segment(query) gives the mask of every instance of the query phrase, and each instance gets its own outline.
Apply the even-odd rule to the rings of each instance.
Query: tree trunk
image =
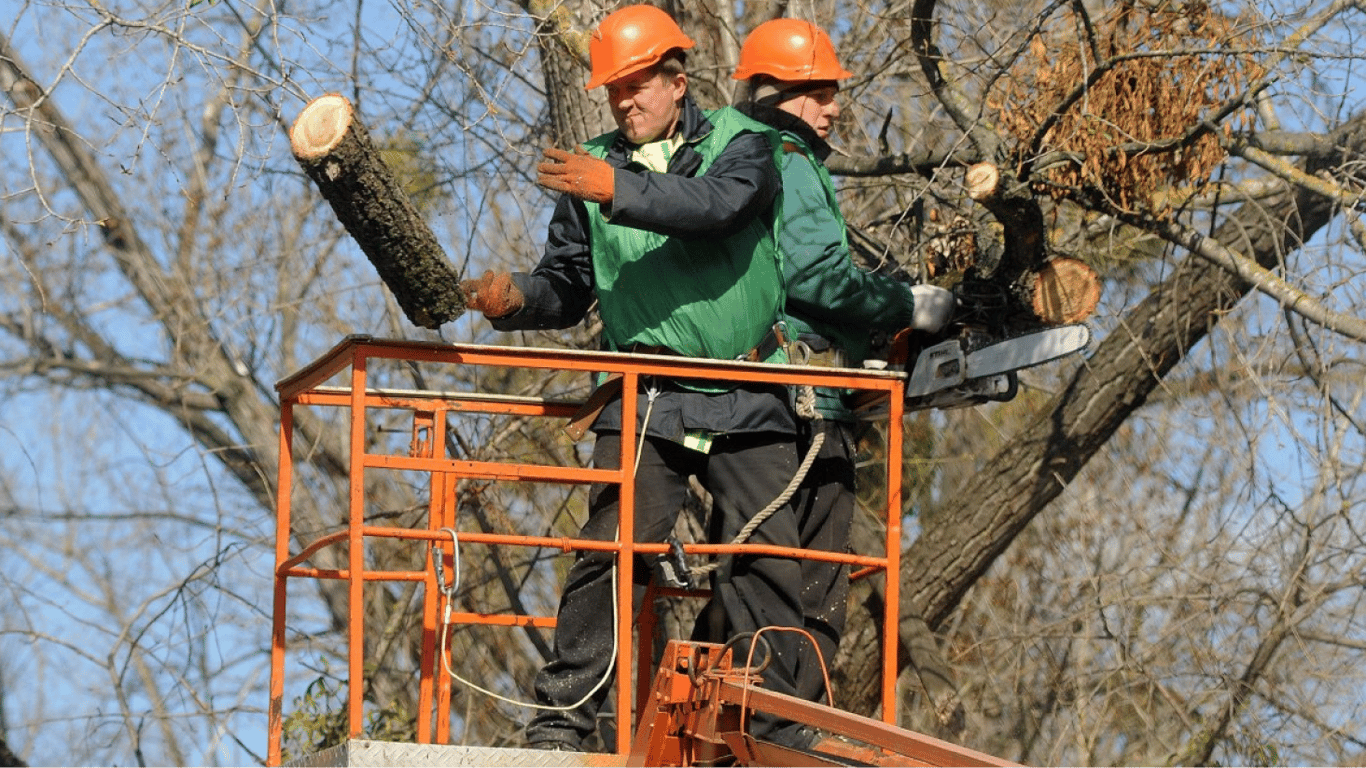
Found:
[[[350,102],[344,96],[329,94],[310,101],[289,130],[294,155],[395,296],[408,319],[417,326],[434,329],[459,317],[467,306],[459,287],[459,278],[436,239],[374,147],[362,123],[356,119]]]
[[[902,557],[902,614],[921,618],[936,629],[1028,523],[1064,490],[1067,485],[1192,348],[1252,289],[1251,284],[1199,257],[1188,257],[1168,279],[1156,288],[1100,346],[1040,417],[983,466],[969,487],[960,488],[934,516],[937,521],[953,521],[950,525],[928,526]],[[1304,189],[1286,186],[1279,194],[1241,208],[1215,232],[1215,239],[1272,269],[1329,222],[1335,210],[1335,201]],[[851,710],[873,712],[879,699],[875,657],[851,658],[846,694]],[[1322,143],[1333,155],[1310,163],[1309,171],[1366,152],[1366,117],[1356,116]],[[876,629],[862,613],[851,616],[851,630],[843,641],[863,648],[876,641]],[[904,670],[910,654],[902,641],[899,666]]]
[[[586,8],[565,3],[553,3],[546,0],[517,0],[520,7],[539,21],[536,37],[550,122],[550,138],[553,145],[562,149],[568,149],[613,127],[613,123],[605,101],[584,89],[589,77],[588,41],[597,20],[584,12]]]

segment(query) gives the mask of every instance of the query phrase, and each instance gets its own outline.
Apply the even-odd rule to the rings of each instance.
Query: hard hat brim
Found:
[[[696,45],[690,40],[685,44],[681,43],[672,46],[658,56],[651,56],[628,64],[610,73],[598,74],[593,75],[585,86],[585,90],[592,90],[615,80],[631,75],[655,65],[662,61],[671,52],[677,50],[688,50]]]

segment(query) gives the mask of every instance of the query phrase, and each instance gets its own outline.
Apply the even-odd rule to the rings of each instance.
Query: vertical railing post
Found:
[[[284,666],[285,662],[287,576],[281,572],[281,566],[288,559],[291,534],[291,511],[293,419],[293,401],[284,401],[281,405],[281,417],[279,434],[276,503],[276,535],[271,653],[271,675],[268,726],[268,766],[279,766],[282,762]]]
[[[452,690],[451,678],[446,674],[447,643],[440,643],[437,649],[437,663],[430,673],[437,676],[437,731],[436,736],[438,743],[448,743],[450,735],[450,706]],[[439,473],[441,490],[440,519],[434,524],[438,531],[442,526],[457,530],[458,516],[457,475],[447,472]],[[432,443],[432,456],[437,457],[446,457],[446,411],[437,411],[433,424]],[[449,584],[455,577],[455,551],[443,556],[446,560],[444,564]],[[449,638],[448,629],[445,625],[444,612],[436,612],[441,624],[438,628],[438,636],[444,635]],[[435,588],[435,574],[431,573],[427,575],[432,584],[430,588]],[[438,600],[433,600],[434,610],[438,604]]]
[[[902,525],[902,506],[901,459],[903,447],[902,419],[904,415],[904,380],[897,380],[890,392],[888,442],[886,463],[888,478],[887,506],[888,510],[886,549],[888,565],[885,575],[885,585],[882,672],[882,701],[883,721],[896,726],[898,718],[896,690],[900,595],[900,568]]]
[[[620,755],[629,751],[632,732],[632,694],[631,675],[633,611],[633,587],[635,551],[635,457],[638,451],[637,440],[644,440],[644,434],[637,436],[638,427],[636,423],[639,379],[638,372],[628,370],[623,377],[621,405],[621,458],[622,478],[619,496],[618,577],[617,592],[618,618],[616,630],[618,634],[617,679],[617,717],[616,750]]]
[[[431,743],[433,731],[440,715],[434,704],[434,682],[439,674],[436,623],[440,596],[436,580],[433,543],[425,546],[424,558],[425,568],[422,601],[422,625],[419,667],[419,693],[415,736],[417,743]],[[429,411],[414,411],[409,456],[427,458],[435,455],[436,414]],[[443,483],[446,474],[434,472],[428,475],[428,507],[427,526],[429,531],[435,531],[444,525],[442,514],[444,504]]]
[[[358,346],[352,353],[349,492],[348,537],[348,614],[348,731],[351,738],[361,737],[363,728],[364,648],[364,527],[366,386],[367,358]]]

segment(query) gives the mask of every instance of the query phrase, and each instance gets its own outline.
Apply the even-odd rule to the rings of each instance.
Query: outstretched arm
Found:
[[[500,331],[554,329],[571,327],[582,321],[594,299],[592,259],[584,205],[568,195],[561,195],[550,224],[543,258],[531,273],[514,272],[511,276],[512,283],[522,295],[521,307],[507,316],[489,318],[493,327]]]

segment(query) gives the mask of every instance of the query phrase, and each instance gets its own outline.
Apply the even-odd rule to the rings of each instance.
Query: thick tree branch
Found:
[[[928,178],[936,171],[944,168],[965,167],[977,162],[982,158],[973,150],[955,150],[947,152],[922,151],[872,156],[844,156],[832,154],[826,161],[826,166],[832,175],[855,177],[872,177],[899,174],[916,174]]]
[[[1237,276],[1279,303],[1288,311],[1299,315],[1324,328],[1360,341],[1366,341],[1366,321],[1353,315],[1332,311],[1306,293],[1253,260],[1190,228],[1175,222],[1162,222],[1116,212],[1116,217],[1145,230],[1155,233]]]
[[[1353,191],[1328,179],[1306,173],[1274,155],[1248,143],[1237,142],[1230,146],[1231,153],[1241,157],[1290,182],[1307,188],[1324,197],[1332,200],[1344,208],[1360,209],[1366,196],[1366,191]],[[1321,153],[1325,149],[1319,145],[1311,148]],[[1307,151],[1302,154],[1315,154]]]
[[[1278,130],[1256,131],[1244,138],[1235,137],[1230,143],[1230,148],[1234,149],[1242,145],[1251,146],[1273,155],[1302,157],[1306,155],[1323,154],[1329,151],[1329,147],[1324,146],[1324,137],[1319,134]]]
[[[937,99],[957,126],[968,138],[982,160],[999,163],[1005,162],[1004,146],[1000,135],[993,130],[981,113],[946,74],[946,60],[934,40],[934,14],[937,0],[915,0],[913,5],[911,30],[912,46],[926,78]]]

